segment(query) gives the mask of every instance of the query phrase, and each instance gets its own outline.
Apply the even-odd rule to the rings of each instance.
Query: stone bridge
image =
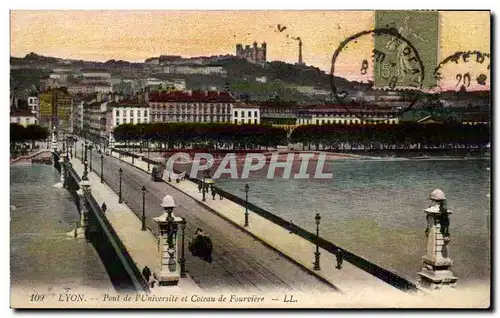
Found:
[[[61,174],[61,181],[60,185],[71,193],[80,214],[80,222],[75,223],[74,235],[75,239],[84,238],[88,241],[93,244],[105,266],[112,282],[114,286],[117,290],[126,291],[149,292],[149,286],[106,217],[101,208],[93,196],[89,187],[82,186],[81,179],[73,168],[69,158],[62,158],[60,153],[57,150],[52,152],[53,162],[55,167]]]

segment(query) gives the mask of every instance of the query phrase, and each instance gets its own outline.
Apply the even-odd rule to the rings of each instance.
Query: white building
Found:
[[[227,71],[221,66],[182,66],[172,65],[170,66],[165,66],[163,69],[165,74],[197,74],[206,75],[215,74],[226,75]]]
[[[108,120],[106,130],[111,131],[117,126],[121,124],[133,124],[150,123],[150,110],[147,104],[138,103],[137,101],[121,101],[119,102],[113,102],[107,103]]]
[[[399,120],[397,116],[398,112],[388,109],[382,109],[370,108],[372,109],[355,108],[347,109],[340,106],[319,105],[308,109],[301,110],[297,112],[297,125],[313,125],[336,124],[375,124],[379,123],[392,124],[398,124]]]
[[[34,125],[38,124],[38,121],[34,114],[28,112],[16,111],[17,112],[12,112],[10,115],[10,122],[13,123],[17,123],[25,127],[29,125]]]
[[[39,111],[39,100],[37,96],[32,96],[28,97],[28,106],[31,113],[38,117]]]
[[[259,106],[242,104],[238,104],[233,106],[231,122],[234,124],[260,124],[260,110]]]

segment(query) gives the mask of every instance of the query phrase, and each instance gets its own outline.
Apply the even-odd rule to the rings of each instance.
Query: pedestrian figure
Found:
[[[150,270],[146,265],[142,271],[142,274],[144,277],[146,281],[147,282],[149,283],[150,282],[150,278],[152,274]]]
[[[176,183],[179,183],[180,182],[180,178],[178,177],[177,176]]]
[[[215,188],[213,186],[212,188],[211,191],[212,189],[212,194],[213,200],[215,200],[216,192]]]
[[[202,184],[200,183],[199,182],[198,187],[199,193],[201,193],[202,188]]]
[[[151,277],[148,282],[151,288],[153,288],[157,285],[159,285],[159,282],[157,278],[156,273],[153,273]]]
[[[336,252],[335,252],[337,264],[337,266],[336,268],[340,270],[342,267],[343,257],[343,253],[341,249],[339,248],[337,248]]]
[[[104,201],[101,207],[101,211],[102,209],[103,213],[106,213],[107,207]]]

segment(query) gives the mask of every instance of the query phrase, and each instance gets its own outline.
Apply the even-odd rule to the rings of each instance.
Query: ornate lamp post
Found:
[[[145,222],[146,218],[145,213],[145,198],[146,190],[147,190],[145,186],[143,186],[142,189],[142,216],[141,221],[142,219],[142,225],[141,229],[142,231],[146,231],[146,226]]]
[[[186,276],[185,261],[186,263],[185,254],[185,234],[186,224],[186,220],[183,216],[181,224],[182,233],[181,248],[180,268],[180,277],[184,278]]]
[[[84,143],[82,143],[81,154],[82,161],[84,161]]]
[[[249,187],[248,183],[246,184],[245,185],[245,191],[246,197],[245,202],[246,200],[245,209],[245,222],[244,226],[247,227],[249,226],[248,219],[248,197]]]
[[[316,250],[314,254],[315,255],[314,270],[320,270],[320,259],[319,244],[318,239],[319,241],[319,227],[321,218],[319,213],[317,213],[315,217],[316,225]]]
[[[70,146],[69,137],[66,137],[65,141],[66,145],[66,156],[65,161],[68,162],[69,160]]]
[[[180,277],[179,267],[177,265],[176,255],[177,249],[177,238],[178,224],[182,222],[182,219],[173,215],[173,209],[176,207],[175,202],[171,196],[167,195],[162,199],[161,205],[165,211],[161,216],[153,218],[158,225],[160,230],[161,256],[161,266],[160,271],[157,276],[160,285],[177,285]]]
[[[104,183],[103,172],[103,162],[104,156],[102,152],[100,158],[101,156],[101,183]]]
[[[118,203],[123,203],[122,198],[122,175],[123,171],[122,168],[119,168],[119,199]]]
[[[93,170],[92,165],[92,153],[93,145],[91,144],[90,143],[89,147],[90,161],[89,159],[90,163],[90,171],[92,171]]]
[[[85,157],[84,164],[84,170],[82,178],[82,180],[88,181],[88,164],[86,159]]]
[[[206,201],[205,194],[206,182],[205,184],[206,180],[205,182],[206,175],[206,171],[205,170],[203,174],[202,189],[202,201]]]
[[[84,160],[86,163],[87,159],[87,152],[88,146],[87,141],[85,141],[84,146],[85,151],[84,154]]]

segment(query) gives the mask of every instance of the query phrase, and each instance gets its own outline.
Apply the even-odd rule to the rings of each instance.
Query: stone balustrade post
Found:
[[[449,246],[451,239],[449,231],[449,216],[453,213],[446,208],[446,199],[444,194],[441,190],[437,189],[430,194],[431,204],[428,208],[423,210],[426,214],[427,226],[426,232],[427,240],[426,255],[422,257],[424,265],[421,271],[417,273],[419,274],[419,286],[432,290],[439,289],[443,287],[455,287],[458,279],[454,275],[450,269],[453,263],[449,255]]]

